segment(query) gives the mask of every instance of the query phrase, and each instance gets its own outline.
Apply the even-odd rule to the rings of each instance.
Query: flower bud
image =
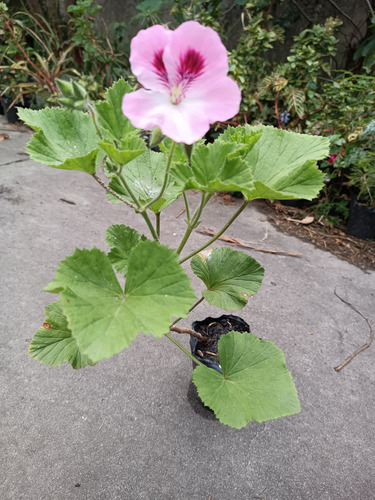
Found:
[[[151,135],[149,143],[149,146],[151,149],[158,145],[162,140],[164,136],[163,135],[161,130],[159,127],[155,127],[152,132]]]

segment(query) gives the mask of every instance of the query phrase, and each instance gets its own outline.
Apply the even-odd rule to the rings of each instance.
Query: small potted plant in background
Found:
[[[350,143],[346,150],[346,154],[342,161],[349,167],[349,179],[352,192],[348,224],[347,230],[349,234],[362,239],[375,239],[375,120],[372,120],[364,129],[361,134],[353,135]]]
[[[106,253],[97,249],[78,249],[59,264],[55,279],[44,289],[61,297],[46,308],[46,319],[31,341],[29,352],[32,357],[45,364],[57,366],[67,360],[75,369],[94,364],[127,348],[140,332],[158,338],[165,336],[195,363],[193,381],[204,404],[213,410],[222,423],[239,429],[253,420],[264,421],[298,413],[300,406],[292,377],[285,365],[284,354],[276,345],[242,329],[223,334],[218,341],[217,356],[221,372],[207,367],[199,356],[195,357],[179,343],[174,334],[188,334],[207,344],[206,332],[177,326],[179,322],[204,301],[223,310],[241,310],[262,283],[263,270],[259,263],[245,253],[228,248],[212,248],[215,242],[254,199],[313,199],[321,189],[323,174],[318,170],[317,161],[328,155],[328,140],[322,137],[297,134],[262,125],[229,127],[210,145],[202,140],[213,122],[228,120],[238,112],[241,96],[237,84],[228,77],[227,52],[216,32],[191,20],[171,31],[157,25],[142,31],[132,40],[130,62],[134,74],[143,88],[135,91],[123,80],[117,81],[107,92],[104,100],[94,103],[85,100],[85,90],[67,82],[61,84],[65,107],[37,111],[20,109],[20,118],[36,131],[26,148],[33,160],[57,168],[83,171],[105,189],[111,202],[125,204],[143,218],[149,230],[148,237],[125,225],[113,225],[108,228],[106,240],[110,249]],[[243,193],[243,202],[221,230],[204,245],[184,254],[185,244],[201,220],[209,200],[218,191],[237,191]],[[184,200],[186,212],[185,233],[175,249],[163,244],[163,210],[180,197]],[[192,272],[202,281],[205,290],[196,298],[185,268],[190,260]],[[161,152],[149,150],[140,130],[151,130],[151,146],[158,144]],[[192,189],[200,192],[200,203],[193,208],[186,193]],[[76,94],[87,112],[72,109]],[[116,273],[125,278],[125,288],[120,286]]]

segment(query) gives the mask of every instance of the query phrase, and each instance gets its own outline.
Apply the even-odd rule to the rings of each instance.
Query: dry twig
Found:
[[[339,371],[343,368],[356,356],[361,352],[366,349],[369,348],[373,340],[374,334],[374,332],[371,324],[368,318],[366,317],[357,309],[350,303],[345,300],[338,295],[335,288],[334,293],[343,303],[344,303],[356,312],[363,318],[364,318],[368,325],[370,330],[370,335],[368,340],[367,343],[362,346],[353,353],[342,363],[334,368],[334,370],[338,372]]]
[[[304,254],[298,253],[294,253],[282,251],[270,250],[265,249],[256,247],[240,241],[241,240],[223,235],[218,238],[218,239],[230,244],[247,248],[257,251],[265,253],[276,254],[291,256],[296,257]],[[205,226],[200,226],[197,230],[199,233],[214,237],[216,234],[212,229],[204,227]]]
[[[188,334],[193,337],[197,338],[199,340],[204,343],[208,342],[207,341],[200,333],[196,332],[195,331],[188,328],[183,328],[175,326],[171,326],[169,330],[180,334],[184,334],[184,333]]]

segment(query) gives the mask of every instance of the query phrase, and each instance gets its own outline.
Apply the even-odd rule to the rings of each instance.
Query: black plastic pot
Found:
[[[2,99],[2,103],[4,110],[4,114],[7,119],[9,123],[16,123],[18,120],[18,115],[16,107],[16,104],[11,107],[9,107],[12,103],[12,99],[3,96]]]
[[[208,326],[217,323],[221,325],[224,329],[223,334],[228,333],[230,331],[245,331],[250,332],[250,326],[240,317],[232,315],[222,315],[221,317],[217,318],[208,317],[202,321],[195,321],[192,325],[192,329],[198,333],[202,333],[207,332]],[[223,372],[219,363],[210,359],[204,359],[197,354],[199,343],[198,339],[191,337],[190,340],[190,346],[192,355],[198,360],[210,368],[212,368],[221,373]],[[194,367],[197,365],[193,362]],[[229,323],[231,326],[228,325],[228,321]]]
[[[232,315],[222,315],[221,317],[217,318],[208,317],[202,321],[195,321],[192,325],[193,330],[199,333],[203,334],[207,332],[207,328],[214,323],[218,323],[223,326],[224,329],[222,335],[231,331],[250,332],[250,326],[240,317]],[[197,389],[192,380],[190,381],[187,396],[193,410],[204,418],[211,420],[215,420],[216,418],[214,412],[203,403],[198,394]],[[190,343],[191,353],[195,358],[208,367],[216,370],[222,374],[222,370],[219,362],[209,359],[205,359],[199,356],[197,352],[200,346],[198,338],[190,337]],[[193,361],[193,370],[197,366]],[[226,328],[229,321],[231,327]]]
[[[367,206],[361,204],[357,199],[355,195],[352,195],[350,204],[349,219],[348,218],[347,233],[360,239],[375,239],[375,208],[371,208]]]

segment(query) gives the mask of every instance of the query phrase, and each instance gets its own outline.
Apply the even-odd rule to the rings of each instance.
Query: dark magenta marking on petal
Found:
[[[180,57],[180,65],[178,71],[181,80],[189,81],[197,77],[202,74],[205,64],[204,56],[200,53],[194,49],[188,49],[185,54]]]
[[[163,57],[164,49],[160,49],[160,50],[154,53],[153,65],[155,69],[155,71],[158,75],[160,80],[164,83],[169,83],[168,78],[167,72],[164,64]]]

